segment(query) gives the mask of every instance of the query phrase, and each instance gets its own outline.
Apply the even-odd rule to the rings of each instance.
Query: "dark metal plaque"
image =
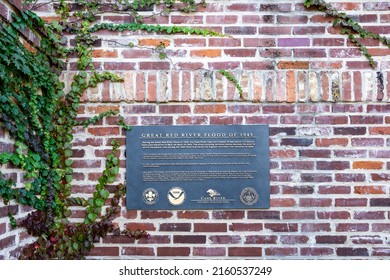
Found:
[[[127,209],[149,210],[166,209],[246,209],[269,208],[270,194],[269,126],[265,125],[238,125],[220,126],[210,125],[208,126],[137,126],[128,131],[126,137],[126,186],[127,190],[126,201]]]

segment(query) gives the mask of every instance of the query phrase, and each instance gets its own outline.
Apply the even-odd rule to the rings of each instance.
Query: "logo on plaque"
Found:
[[[167,197],[170,204],[176,206],[182,205],[185,200],[186,196],[184,190],[178,187],[174,187],[169,190],[168,193]]]
[[[249,188],[244,188],[241,193],[240,198],[241,202],[245,205],[251,205],[255,204],[258,200],[259,197],[255,189],[248,187]]]
[[[208,193],[210,197],[213,197],[220,196],[220,192],[219,194],[216,190],[210,189],[206,192]]]
[[[145,189],[142,195],[144,203],[151,205],[156,203],[158,199],[158,191],[153,188],[147,188],[149,189]]]

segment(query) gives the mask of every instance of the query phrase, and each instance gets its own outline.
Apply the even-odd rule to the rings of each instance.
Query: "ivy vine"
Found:
[[[73,179],[72,142],[72,130],[78,126],[89,126],[108,116],[118,115],[118,125],[125,129],[130,129],[118,112],[110,110],[83,121],[76,120],[82,94],[89,88],[95,87],[104,81],[123,82],[122,78],[110,72],[96,72],[92,59],[93,44],[99,39],[94,33],[100,30],[122,31],[127,30],[134,31],[141,30],[169,35],[177,33],[192,34],[203,36],[225,36],[212,30],[175,26],[168,26],[144,24],[140,11],[148,10],[156,4],[164,7],[160,13],[150,16],[165,15],[177,10],[187,13],[196,11],[198,6],[205,5],[205,1],[185,0],[137,0],[99,1],[78,0],[73,3],[64,0],[41,3],[33,0],[26,0],[32,10],[42,5],[55,4],[59,19],[47,24],[30,9],[13,15],[11,23],[0,22],[0,103],[0,128],[5,128],[15,144],[13,151],[0,152],[0,164],[22,169],[25,182],[21,186],[0,171],[0,196],[5,203],[15,201],[20,204],[30,206],[36,210],[19,222],[10,214],[11,227],[21,226],[26,228],[28,233],[37,237],[36,241],[23,249],[20,259],[79,259],[87,256],[97,240],[109,234],[126,236],[137,239],[150,236],[145,231],[137,230],[120,229],[112,222],[121,210],[121,200],[125,193],[125,187],[121,184],[117,184],[114,191],[110,192],[108,187],[115,183],[119,171],[118,142],[112,141],[112,151],[106,157],[106,164],[91,198],[75,197],[71,192],[71,183]],[[335,19],[334,25],[342,27],[341,32],[347,35],[369,60],[371,66],[375,68],[375,63],[367,50],[356,37],[365,38],[372,38],[390,46],[389,40],[382,36],[366,31],[350,17],[333,9],[322,0],[306,0],[304,6],[317,8]],[[77,57],[77,72],[67,92],[59,77],[66,64],[67,58],[72,55]],[[96,17],[103,11],[131,15],[135,22],[120,24],[102,23],[96,24]],[[27,50],[20,39],[19,30],[30,30],[41,39],[40,45],[34,45],[34,51]],[[69,220],[72,206],[83,207],[86,214],[82,222],[74,223]],[[241,95],[243,90],[234,76],[225,70],[219,72],[235,85]],[[66,47],[63,40],[65,32],[74,35],[76,43],[74,47]],[[161,59],[166,59],[163,45],[155,47]]]

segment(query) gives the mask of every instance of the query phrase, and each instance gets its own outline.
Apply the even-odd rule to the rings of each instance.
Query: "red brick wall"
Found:
[[[156,21],[162,24],[177,24],[211,28],[229,34],[233,38],[215,38],[179,35],[174,36],[125,32],[99,32],[101,38],[94,52],[96,67],[101,70],[112,70],[125,78],[124,84],[103,84],[86,92],[79,112],[81,117],[89,117],[109,109],[118,109],[130,125],[232,124],[270,124],[271,184],[271,208],[267,210],[240,211],[126,211],[124,201],[121,216],[116,219],[119,226],[149,230],[152,239],[135,241],[120,237],[110,236],[102,240],[92,252],[93,258],[202,258],[206,256],[218,258],[242,257],[265,258],[332,258],[388,258],[390,254],[389,236],[390,192],[390,78],[389,49],[370,40],[365,40],[383,78],[383,84],[377,77],[376,71],[371,70],[367,61],[330,22],[322,13],[303,8],[303,0],[284,1],[232,1],[214,0],[198,13],[190,15],[175,13],[168,17],[157,17]],[[104,156],[113,137],[125,142],[124,132],[115,125],[115,118],[108,118],[93,127],[75,129],[74,151],[75,150],[73,193],[87,195],[91,193],[104,166]],[[371,31],[390,35],[389,2],[345,1],[330,1],[339,9],[353,16]],[[19,245],[17,239],[11,244],[7,240],[15,234],[9,230],[8,218],[1,214],[4,207],[0,206],[0,242],[4,258],[12,257],[9,253]],[[128,48],[111,41],[139,44],[144,47],[157,45],[162,40],[167,46],[169,60],[160,60],[157,54],[147,48]],[[241,98],[235,87],[215,70],[228,69],[237,77],[244,91]],[[70,61],[69,68],[63,75],[64,81],[70,81],[74,73],[75,61]],[[102,15],[100,20],[121,22],[127,18],[116,15]],[[123,182],[125,178],[124,145],[122,151],[122,168],[118,180]],[[52,16],[51,9],[42,9],[41,16]],[[74,215],[75,221],[84,214],[75,207]]]

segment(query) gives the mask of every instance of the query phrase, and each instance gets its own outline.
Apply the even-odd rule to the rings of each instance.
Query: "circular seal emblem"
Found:
[[[147,188],[149,189],[145,189],[142,195],[142,196],[144,203],[148,204],[149,205],[155,204],[157,201],[159,196],[157,190],[153,188]]]
[[[185,202],[186,195],[184,190],[178,187],[174,187],[169,190],[168,193],[167,197],[170,204],[176,206],[183,204],[184,200]]]
[[[252,187],[248,187],[243,189],[240,195],[240,199],[242,203],[249,206],[255,204],[258,200],[259,197],[255,189],[251,188]]]

